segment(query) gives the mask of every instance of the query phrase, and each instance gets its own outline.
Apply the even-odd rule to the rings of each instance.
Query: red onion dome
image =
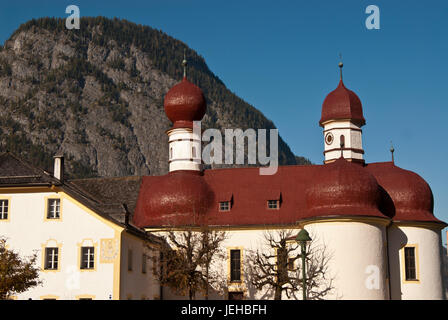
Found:
[[[307,206],[311,217],[340,215],[363,216],[385,217],[379,209],[379,205],[381,197],[379,186],[374,176],[365,169],[362,164],[349,162],[343,158],[339,159],[331,163],[321,166],[317,172],[313,183],[307,188],[306,195]]]
[[[182,81],[171,88],[166,95],[164,101],[164,106],[166,115],[173,123],[173,128],[178,128],[183,127],[192,128],[192,121],[201,121],[206,111],[206,102],[202,90],[184,77]]]
[[[359,126],[363,126],[366,122],[363,116],[362,104],[357,95],[352,91],[346,88],[341,78],[337,88],[328,94],[323,102],[321,118],[319,123],[322,127],[325,122],[332,120],[343,120],[348,119],[350,120]]]
[[[392,215],[394,215],[393,220],[398,221],[423,221],[442,222],[433,216],[433,212],[434,202],[432,190],[426,181],[416,173],[395,166],[393,162],[381,163],[369,164],[366,168],[375,176],[378,182],[390,197],[391,201],[387,208]]]
[[[171,225],[174,226],[199,224],[201,219],[213,202],[214,197],[213,193],[204,179],[202,173],[195,171],[181,170],[171,172],[163,176],[153,177],[143,177],[137,204],[133,218],[133,223],[138,227],[161,226]]]

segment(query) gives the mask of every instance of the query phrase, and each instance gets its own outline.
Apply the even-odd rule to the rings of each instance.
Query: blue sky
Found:
[[[282,136],[296,154],[306,156],[316,163],[322,163],[323,140],[319,121],[322,103],[326,95],[337,86],[339,52],[344,56],[344,81],[347,87],[356,92],[362,101],[367,124],[363,129],[363,142],[366,162],[390,161],[390,142],[394,143],[396,165],[417,172],[431,185],[435,199],[435,215],[448,222],[448,173],[446,162],[448,158],[447,107],[448,79],[448,1],[357,0],[321,1],[206,0],[172,1],[168,0],[78,1],[16,1],[3,4],[0,14],[0,42],[3,43],[20,24],[32,18],[47,16],[65,17],[65,6],[72,4],[78,5],[82,16],[98,16],[119,17],[159,29],[184,42],[204,57],[212,71],[223,80],[229,89],[259,109],[276,124]],[[380,30],[369,30],[365,27],[366,7],[372,4],[380,8]]]

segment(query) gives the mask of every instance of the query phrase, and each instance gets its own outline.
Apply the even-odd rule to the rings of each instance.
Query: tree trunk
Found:
[[[282,292],[281,288],[277,286],[275,289],[275,295],[274,300],[282,300]]]
[[[205,296],[205,300],[208,300],[209,296],[209,269],[207,266],[206,271],[206,281]]]

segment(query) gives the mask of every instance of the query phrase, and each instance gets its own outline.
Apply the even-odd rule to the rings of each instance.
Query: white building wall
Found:
[[[445,299],[442,274],[441,245],[441,236],[439,230],[428,228],[412,226],[399,226],[395,225],[390,227],[388,233],[390,246],[389,251],[391,270],[391,291],[392,299],[401,299],[405,300],[422,299]],[[417,281],[406,281],[405,275],[404,262],[404,246],[416,246],[416,252]]]
[[[19,299],[40,299],[45,296],[53,296],[59,299],[76,299],[82,296],[88,296],[94,299],[104,299],[117,298],[114,292],[114,265],[116,270],[119,257],[119,231],[109,222],[101,218],[97,218],[79,203],[61,192],[41,192],[37,193],[19,193],[1,194],[0,198],[8,198],[10,202],[9,221],[0,220],[0,235],[6,237],[9,248],[16,250],[22,255],[31,255],[35,249],[38,253],[37,265],[43,268],[43,253],[46,245],[59,247],[59,271],[42,270],[39,275],[44,285],[33,288],[17,297]],[[95,246],[95,270],[80,270],[80,247],[83,242]],[[61,218],[56,220],[46,220],[46,202],[48,197],[61,198]],[[101,257],[102,239],[112,245],[107,252],[112,257],[106,264]]]

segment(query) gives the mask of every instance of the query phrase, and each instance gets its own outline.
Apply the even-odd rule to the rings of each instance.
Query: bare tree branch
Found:
[[[249,252],[248,258],[248,271],[250,275],[250,284],[258,290],[270,290],[274,292],[274,299],[281,300],[284,293],[288,299],[298,299],[297,293],[302,291],[301,264],[297,262],[301,257],[299,245],[295,240],[296,231],[292,230],[280,230],[278,231],[266,231],[263,236],[264,248]],[[307,297],[310,299],[322,299],[333,290],[333,282],[329,274],[329,262],[331,257],[328,252],[325,245],[319,245],[315,235],[311,244],[306,247],[307,285]]]
[[[226,232],[213,230],[204,224],[199,229],[191,227],[187,227],[181,231],[175,231],[169,230],[164,238],[165,243],[158,248],[159,254],[153,254],[152,259],[155,267],[152,272],[161,285],[170,287],[177,293],[181,295],[188,295],[190,300],[194,299],[197,293],[202,292],[207,300],[208,299],[210,286],[216,291],[222,291],[224,273],[218,272],[211,266],[218,265],[217,261],[225,258],[221,244],[227,237]]]

